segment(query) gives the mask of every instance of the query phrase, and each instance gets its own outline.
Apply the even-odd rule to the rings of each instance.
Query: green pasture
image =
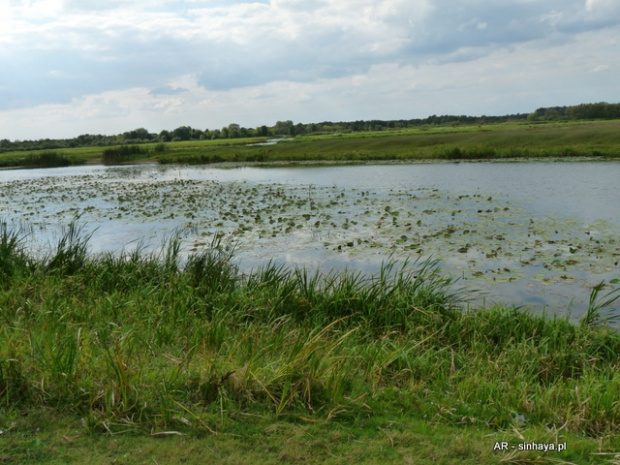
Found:
[[[572,121],[568,122],[517,122],[471,125],[424,126],[412,129],[308,135],[300,136],[276,145],[254,146],[248,145],[264,142],[265,138],[226,139],[140,144],[138,153],[129,158],[106,160],[103,153],[111,147],[81,147],[49,151],[21,152],[7,152],[0,155],[0,166],[49,166],[38,159],[42,152],[59,159],[58,164],[151,162],[203,164],[223,162],[243,162],[248,163],[316,161],[376,161],[437,159],[489,159],[537,157],[618,157],[620,153],[620,121]]]
[[[335,161],[373,161],[436,159],[483,159],[539,157],[594,156],[617,157],[620,153],[620,122],[601,123],[550,123],[544,124],[522,123],[510,123],[476,126],[433,127],[395,131],[381,131],[362,133],[351,133],[310,136],[301,136],[269,146],[248,146],[244,144],[224,146],[208,143],[187,143],[182,147],[171,144],[168,151],[158,159],[162,162],[209,163],[224,161],[241,162]]]

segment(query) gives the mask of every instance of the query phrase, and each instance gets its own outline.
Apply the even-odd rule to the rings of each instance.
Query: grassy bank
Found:
[[[523,124],[507,123],[493,125],[453,127],[431,127],[398,131],[385,131],[315,136],[302,136],[275,145],[265,146],[190,144],[180,147],[171,144],[167,153],[158,158],[164,163],[214,163],[226,161],[241,162],[333,161],[378,161],[443,159],[448,160],[561,157],[576,156],[596,156],[615,157],[620,156],[620,142],[617,137],[619,122],[591,123],[576,123]]]
[[[595,463],[610,456],[592,454],[616,449],[620,422],[618,358],[620,335],[600,325],[606,306],[619,294],[600,289],[581,325],[503,307],[467,311],[462,297],[429,261],[411,269],[388,262],[376,277],[344,273],[322,275],[270,265],[245,275],[231,264],[231,253],[215,240],[211,250],[181,263],[177,241],[172,240],[159,256],[136,251],[122,256],[87,254],[87,239],[71,226],[52,255],[36,259],[24,249],[20,234],[1,224],[0,235],[0,428],[14,444],[15,457],[37,448],[29,440],[35,436],[59,449],[54,420],[61,417],[68,437],[89,437],[87,448],[101,435],[127,434],[161,439],[187,435],[187,442],[220,435],[240,448],[238,437],[250,438],[258,448],[270,443],[280,455],[267,458],[298,457],[302,452],[282,451],[281,441],[298,437],[301,444],[330,446],[332,432],[339,431],[347,453],[364,455],[357,442],[387,446],[369,455],[379,464],[402,453],[386,445],[417,440],[438,454],[439,438],[451,435],[462,438],[448,447],[444,463],[454,463],[454,455],[478,457],[478,464],[497,460],[489,437],[544,442],[570,441],[567,451],[551,458]],[[541,455],[511,450],[514,460]],[[34,425],[45,432],[43,437],[33,433]]]
[[[68,157],[58,152],[43,151],[33,153],[17,158],[4,157],[0,159],[0,167],[13,167],[18,166],[28,168],[39,168],[62,167],[80,164],[84,163],[84,161],[77,157]]]
[[[242,162],[247,163],[311,161],[378,161],[440,159],[451,160],[560,157],[620,157],[620,141],[617,136],[620,125],[619,121],[573,121],[569,122],[530,122],[471,125],[424,126],[414,129],[371,131],[360,133],[337,133],[294,137],[292,140],[274,145],[252,145],[266,140],[263,138],[256,138],[185,141],[112,147],[83,147],[63,150],[59,156],[75,163],[124,163],[147,162],[202,164],[225,162]],[[25,166],[37,153],[8,152],[0,155],[0,166]]]

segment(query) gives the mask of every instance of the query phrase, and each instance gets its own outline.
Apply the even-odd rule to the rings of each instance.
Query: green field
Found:
[[[266,138],[227,139],[140,144],[137,152],[129,156],[105,159],[104,153],[110,147],[83,147],[41,152],[46,153],[50,162],[57,158],[59,164],[156,162],[201,164],[223,162],[247,162],[356,161],[375,161],[438,159],[490,159],[536,157],[620,157],[620,120],[608,121],[532,122],[523,122],[469,125],[427,126],[411,129],[299,136],[290,141],[268,146],[247,146],[262,141]],[[41,153],[36,152],[8,152],[0,154],[0,166],[49,166],[39,160]]]
[[[37,259],[24,248],[21,234],[0,223],[0,463],[86,463],[100,464],[227,463],[468,463],[473,464],[508,463],[620,463],[619,334],[606,326],[607,312],[618,296],[617,282],[593,290],[590,307],[579,324],[505,307],[468,309],[465,296],[428,261],[409,271],[389,261],[375,277],[336,272],[326,276],[269,265],[247,276],[230,264],[231,254],[215,240],[210,251],[195,255],[182,265],[174,238],[160,256],[139,251],[121,257],[87,255],[85,237],[71,227],[52,255]],[[620,121],[583,122],[511,123],[467,126],[432,126],[403,130],[300,136],[277,145],[247,146],[264,138],[141,144],[138,149],[104,153],[110,146],[0,154],[0,167],[42,167],[86,163],[279,163],[311,161],[353,162],[429,159],[497,159],[518,157],[618,157],[620,153]],[[519,444],[566,445],[566,451],[519,451]],[[509,450],[492,450],[506,440]]]
[[[215,238],[209,251],[191,256],[182,266],[179,256],[179,243],[174,237],[158,256],[138,250],[123,256],[88,256],[86,238],[72,225],[49,256],[35,259],[23,246],[22,236],[2,222],[0,234],[0,461],[12,463],[84,463],[84,456],[92,456],[90,463],[201,463],[212,458],[224,463],[498,463],[617,463],[620,440],[619,372],[620,334],[607,328],[608,310],[620,293],[611,286],[598,286],[592,293],[589,309],[579,324],[500,306],[486,309],[467,309],[466,297],[428,261],[409,269],[388,261],[375,277],[342,272],[323,275],[268,264],[247,275],[231,265],[232,253]],[[566,445],[566,451],[518,451],[518,444],[532,443]],[[506,441],[516,448],[493,452],[496,443]]]

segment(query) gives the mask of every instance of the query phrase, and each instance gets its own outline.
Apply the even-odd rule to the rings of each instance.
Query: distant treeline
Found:
[[[541,108],[527,116],[529,120],[567,120],[610,119],[616,119],[620,118],[620,103],[613,104],[602,102],[597,103],[583,104],[572,106]]]
[[[529,114],[523,113],[499,116],[432,115],[426,118],[391,120],[363,120],[346,122],[294,123],[290,120],[277,122],[273,127],[264,125],[254,128],[246,128],[236,124],[230,124],[220,129],[199,129],[188,126],[181,126],[171,131],[165,129],[159,133],[151,133],[142,127],[116,135],[97,135],[85,134],[69,139],[48,139],[13,141],[6,139],[0,140],[0,153],[10,151],[54,150],[77,147],[130,145],[146,143],[158,143],[176,141],[225,139],[256,137],[270,137],[360,132],[448,125],[498,123],[510,121],[539,121],[597,119],[620,119],[620,103],[614,104],[602,102],[572,106],[540,108]]]

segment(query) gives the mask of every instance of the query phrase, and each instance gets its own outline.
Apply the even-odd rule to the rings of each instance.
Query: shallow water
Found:
[[[435,163],[381,165],[260,167],[221,168],[147,165],[115,167],[90,166],[40,170],[0,171],[0,216],[16,226],[25,225],[33,229],[29,244],[37,253],[46,253],[66,225],[74,218],[93,234],[90,245],[93,252],[117,251],[142,245],[156,249],[165,238],[181,232],[186,254],[208,249],[214,234],[223,234],[225,242],[234,244],[241,267],[256,267],[271,259],[277,262],[328,269],[346,267],[373,273],[387,257],[414,260],[430,256],[439,260],[445,272],[457,277],[466,288],[477,288],[475,303],[500,301],[565,315],[568,311],[577,318],[586,308],[590,287],[604,280],[619,278],[620,240],[620,163],[614,161],[585,162]]]

